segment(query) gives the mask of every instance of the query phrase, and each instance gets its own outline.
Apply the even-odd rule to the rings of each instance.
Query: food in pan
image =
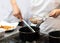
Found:
[[[2,26],[1,24],[0,28],[2,28],[6,30],[11,30],[9,29],[14,28],[14,26]]]
[[[43,18],[39,17],[33,17],[29,19],[29,20],[34,24],[42,23],[43,22]]]

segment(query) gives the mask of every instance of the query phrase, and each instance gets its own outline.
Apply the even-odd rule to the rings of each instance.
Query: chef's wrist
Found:
[[[60,15],[60,9],[58,10],[59,12]]]

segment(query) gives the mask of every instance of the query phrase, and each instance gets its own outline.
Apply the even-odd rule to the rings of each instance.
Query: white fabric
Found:
[[[41,27],[40,32],[46,34],[47,34],[52,31],[60,31],[60,16],[59,16],[56,18],[50,17],[46,19],[44,23],[41,24],[40,29]]]
[[[10,4],[10,0],[0,0],[0,20],[2,20],[6,18],[10,13],[12,10],[12,8]]]
[[[18,19],[11,14],[10,16],[10,14],[12,11],[12,7],[10,1],[11,0],[0,0],[0,20],[8,20],[13,22],[16,21],[20,21]],[[23,18],[28,22],[29,17],[30,19],[31,12],[30,8],[31,2],[30,0],[16,0],[16,2],[18,6],[21,11]]]
[[[52,20],[55,20],[51,18],[49,19],[48,17],[49,17],[49,14],[53,10],[58,8],[60,8],[60,0],[34,0],[32,1],[32,13],[34,15],[33,18],[34,16],[37,16],[37,17],[40,16],[40,17],[44,18],[45,21],[45,18],[48,18],[48,20],[43,23],[40,25],[40,32],[47,34],[49,32],[55,29],[47,30],[52,27],[52,23],[54,23],[54,22],[52,22]],[[36,24],[33,25],[32,23],[33,26],[36,26]],[[48,30],[48,32],[45,31]],[[56,20],[55,23],[56,23]],[[58,23],[58,20],[57,23]],[[55,24],[56,25],[56,24]],[[58,24],[57,24],[58,25]]]
[[[43,17],[47,17],[49,12],[54,9],[58,7],[60,4],[60,0],[33,0],[32,3],[32,9],[33,15]]]

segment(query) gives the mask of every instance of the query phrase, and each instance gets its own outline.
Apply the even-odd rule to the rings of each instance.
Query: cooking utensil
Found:
[[[53,31],[49,33],[50,37],[49,38],[49,43],[60,43],[60,31]]]
[[[20,31],[19,34],[20,40],[25,41],[34,41],[38,39],[39,39],[39,32],[40,28],[39,27],[31,26],[35,31],[36,32],[31,32],[31,30],[26,26],[27,27],[23,27],[18,30]]]
[[[29,25],[24,19],[23,21],[29,28],[32,32],[35,32],[35,30],[31,27]]]

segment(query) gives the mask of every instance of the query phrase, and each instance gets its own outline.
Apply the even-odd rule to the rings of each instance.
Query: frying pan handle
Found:
[[[37,23],[36,27],[38,27],[45,21],[40,22],[42,23]]]
[[[37,24],[36,27],[39,27],[40,25],[41,24]]]

